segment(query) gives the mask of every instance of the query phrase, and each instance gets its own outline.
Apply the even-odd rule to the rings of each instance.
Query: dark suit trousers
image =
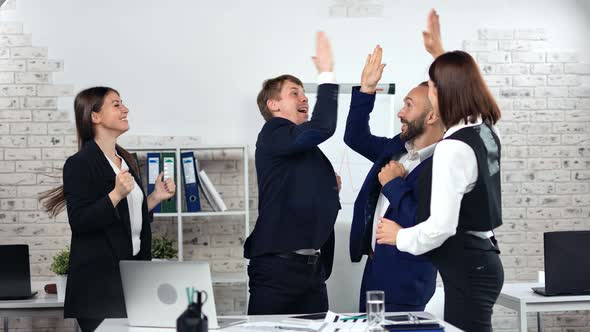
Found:
[[[264,255],[251,258],[248,268],[250,299],[248,309],[248,315],[283,314],[302,314],[328,311],[328,301],[324,268],[320,260],[313,264],[308,264],[272,255]]]
[[[480,332],[492,331],[491,320],[494,305],[500,293],[504,279],[504,273],[497,246],[488,239],[482,239],[462,233],[458,233],[445,242],[443,250],[433,260],[440,273],[443,280],[445,295],[444,320],[467,332],[475,331]]]

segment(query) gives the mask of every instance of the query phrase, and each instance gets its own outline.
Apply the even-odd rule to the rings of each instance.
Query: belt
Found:
[[[285,253],[278,253],[272,254],[275,256],[305,264],[316,264],[318,261],[320,256],[319,254],[311,255],[305,255],[299,254],[292,252],[287,252]]]

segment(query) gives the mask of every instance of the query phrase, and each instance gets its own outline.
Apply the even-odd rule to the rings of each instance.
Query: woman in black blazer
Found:
[[[79,151],[66,160],[63,170],[63,186],[44,193],[41,198],[45,200],[44,205],[51,214],[57,214],[66,206],[72,234],[70,262],[64,308],[64,318],[76,318],[83,332],[95,330],[104,318],[125,318],[126,313],[119,267],[119,260],[151,260],[151,246],[150,211],[163,200],[172,197],[175,191],[175,185],[172,179],[162,180],[162,173],[158,176],[154,192],[148,196],[143,192],[137,164],[128,152],[116,144],[116,138],[128,130],[127,116],[129,111],[124,105],[117,90],[105,87],[94,87],[82,91],[76,96],[74,104]]]

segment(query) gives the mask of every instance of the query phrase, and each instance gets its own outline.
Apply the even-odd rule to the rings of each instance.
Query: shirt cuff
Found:
[[[402,228],[398,231],[397,235],[396,244],[398,250],[404,252],[409,252],[409,248],[411,243],[411,230]]]
[[[323,84],[335,83],[335,77],[333,72],[321,72],[318,76],[318,85]]]

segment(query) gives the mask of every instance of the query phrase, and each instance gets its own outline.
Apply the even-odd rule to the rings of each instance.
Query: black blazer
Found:
[[[132,247],[129,211],[126,197],[114,208],[107,194],[114,189],[116,176],[106,157],[93,139],[84,145],[80,151],[66,160],[63,171],[64,190],[71,233],[71,253],[64,308],[64,318],[125,318],[126,313],[118,261],[136,259],[151,260],[151,232],[145,194],[142,207],[141,249],[134,259]],[[138,184],[142,184],[139,175],[129,169]],[[131,160],[125,160],[131,166]]]
[[[326,275],[329,276],[333,261],[334,239],[333,229],[340,206],[335,172],[330,162],[317,146],[332,136],[336,130],[338,85],[332,84],[322,84],[318,86],[317,101],[310,121],[297,125],[285,118],[273,118],[267,121],[261,130],[257,140],[255,158],[259,195],[258,217],[254,230],[244,244],[244,257],[249,258],[271,253],[280,253],[312,248],[321,249],[322,253],[321,257],[326,269]]]

